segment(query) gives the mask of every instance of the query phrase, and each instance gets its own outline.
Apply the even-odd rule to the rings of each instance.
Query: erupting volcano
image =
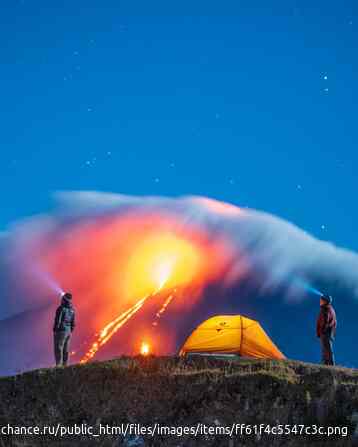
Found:
[[[93,359],[123,354],[167,354],[176,352],[176,329],[181,319],[186,318],[200,301],[204,289],[222,274],[231,255],[224,238],[212,240],[204,230],[196,225],[187,225],[172,213],[156,212],[129,212],[99,217],[92,221],[77,221],[66,226],[39,234],[23,247],[19,256],[27,264],[35,267],[30,270],[26,268],[20,269],[20,277],[23,283],[37,289],[44,287],[43,278],[55,278],[62,289],[73,292],[78,322],[73,340],[74,360],[85,363]],[[51,321],[51,311],[47,314]],[[34,271],[43,273],[34,275]]]

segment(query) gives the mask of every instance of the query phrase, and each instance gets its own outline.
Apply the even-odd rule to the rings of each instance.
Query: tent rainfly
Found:
[[[180,355],[184,355],[194,353],[237,354],[244,357],[280,359],[285,359],[285,357],[265,332],[257,321],[238,315],[230,315],[226,316],[215,316],[210,318],[199,325],[188,338],[185,342],[180,351]]]

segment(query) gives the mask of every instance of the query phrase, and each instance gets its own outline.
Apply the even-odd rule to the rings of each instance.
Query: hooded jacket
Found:
[[[55,332],[62,332],[60,331],[68,332],[72,332],[75,327],[75,312],[72,303],[63,297],[61,305],[57,308],[55,318],[53,330]]]
[[[334,309],[332,305],[326,304],[321,307],[317,322],[317,337],[320,337],[325,334],[329,334],[335,337],[337,324],[336,314]]]

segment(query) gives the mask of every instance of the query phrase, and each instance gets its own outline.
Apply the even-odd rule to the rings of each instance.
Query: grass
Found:
[[[0,426],[7,423],[26,425],[86,423],[92,425],[100,423],[116,424],[130,422],[149,424],[154,421],[169,425],[192,425],[200,421],[210,425],[217,421],[225,425],[240,422],[248,424],[286,424],[290,423],[334,425],[349,425],[353,430],[352,417],[358,407],[358,371],[339,367],[332,368],[302,362],[246,359],[150,357],[124,357],[105,362],[98,362],[61,368],[40,369],[15,376],[0,379]],[[158,437],[148,441],[148,446],[178,446],[177,438],[162,440]],[[308,445],[293,437],[280,444],[278,440],[269,440],[259,445]],[[228,441],[222,438],[211,438],[204,443],[209,446],[228,446]],[[88,439],[75,439],[61,445],[68,447],[88,446]],[[322,445],[343,446],[342,439],[335,438],[331,440],[325,439]],[[203,446],[199,439],[182,439],[183,445]],[[26,445],[20,438],[16,443],[4,445],[33,446],[33,439]],[[114,439],[109,439],[100,445],[113,446]],[[52,445],[53,439],[45,439],[43,445]],[[247,439],[243,445],[255,445],[253,440]]]

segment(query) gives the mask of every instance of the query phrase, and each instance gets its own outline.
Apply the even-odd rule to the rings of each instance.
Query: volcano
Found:
[[[84,207],[82,194],[80,203],[62,213],[34,218],[8,234],[2,244],[1,274],[4,291],[1,302],[0,327],[0,375],[53,364],[52,325],[61,290],[72,292],[77,324],[71,343],[71,361],[85,363],[94,360],[104,360],[124,354],[132,355],[141,352],[144,343],[148,352],[157,355],[175,354],[195,328],[205,320],[216,315],[243,315],[253,320],[258,320],[290,358],[302,358],[302,346],[307,357],[314,361],[318,356],[313,331],[315,316],[312,309],[311,284],[321,290],[333,283],[340,291],[343,283],[345,292],[355,290],[356,278],[351,280],[351,271],[355,270],[357,256],[316,240],[292,225],[269,215],[201,198],[182,198],[178,199],[114,197],[104,200],[88,196],[89,207]],[[303,325],[300,335],[285,344],[291,320],[298,318],[298,311]],[[286,305],[294,299],[300,302],[300,307]],[[351,333],[347,322],[341,330]],[[352,312],[351,326],[355,325]]]
[[[188,287],[166,289],[138,300],[139,305],[135,305],[124,313],[122,318],[117,317],[108,322],[109,332],[98,331],[94,334],[92,329],[80,318],[73,337],[71,351],[71,362],[76,363],[86,363],[91,360],[104,360],[124,355],[137,355],[141,353],[142,345],[147,344],[151,354],[160,355],[176,354],[186,337],[198,322],[198,317],[189,316],[191,308],[185,310],[182,303],[198,292]],[[53,362],[52,333],[52,324],[56,306],[54,302],[50,304],[0,321],[0,354],[1,374],[8,375],[37,367],[51,366]],[[181,307],[181,316],[177,311],[177,307]]]

